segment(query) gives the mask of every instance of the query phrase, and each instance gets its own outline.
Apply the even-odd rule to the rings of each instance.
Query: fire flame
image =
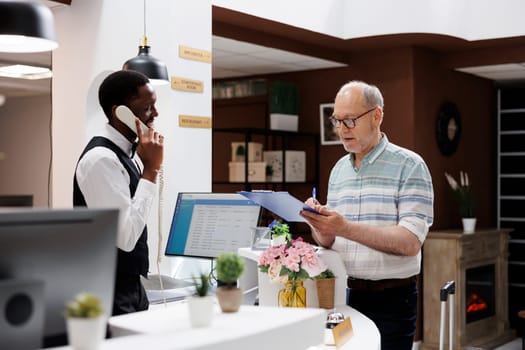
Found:
[[[471,313],[480,311],[488,308],[488,304],[481,298],[475,293],[471,293],[467,298],[466,302],[467,306],[467,313]]]

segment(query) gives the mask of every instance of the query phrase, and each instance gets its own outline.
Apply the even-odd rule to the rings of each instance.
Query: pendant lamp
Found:
[[[50,9],[41,3],[26,1],[0,1],[0,52],[32,52],[49,51],[54,49],[59,46],[55,40],[54,18]]]
[[[144,0],[144,32],[141,44],[139,47],[138,55],[126,61],[123,66],[123,70],[132,70],[140,72],[147,76],[153,85],[163,85],[169,83],[169,79],[166,65],[161,61],[150,55],[150,51],[151,47],[148,45],[146,33],[146,0]]]

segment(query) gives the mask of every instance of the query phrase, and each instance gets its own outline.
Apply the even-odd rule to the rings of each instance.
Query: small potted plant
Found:
[[[464,233],[472,233],[475,231],[476,219],[474,212],[474,202],[469,181],[468,173],[460,171],[460,180],[459,185],[453,176],[445,172],[445,176],[452,190],[456,196],[459,206],[459,210],[463,225],[464,229]]]
[[[243,293],[241,289],[237,287],[237,281],[243,272],[245,267],[243,259],[237,253],[221,253],[216,260],[216,267],[218,283],[219,287],[217,288],[216,293],[222,312],[237,312],[239,309],[243,299]]]
[[[289,231],[289,224],[284,224],[276,220],[273,220],[269,227],[271,231],[270,232],[271,244],[272,246],[285,244],[291,240],[291,235]]]
[[[209,295],[210,285],[209,275],[200,273],[199,278],[193,277],[193,282],[195,289],[195,293],[188,300],[190,322],[193,327],[204,327],[210,325],[213,318],[213,306],[214,304],[213,297]]]
[[[106,321],[101,300],[95,295],[87,293],[82,293],[75,296],[75,298],[66,304],[66,309],[65,313],[67,328],[68,340],[73,349],[78,350],[94,350],[98,349],[105,335]]]
[[[316,286],[319,308],[330,309],[334,308],[335,286],[335,274],[329,269],[327,269],[314,278]]]
[[[243,145],[239,145],[236,150],[236,161],[239,162],[244,162],[245,160],[245,150]]]

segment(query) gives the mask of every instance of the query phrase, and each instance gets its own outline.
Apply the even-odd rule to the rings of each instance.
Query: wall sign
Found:
[[[176,77],[172,76],[171,79],[171,88],[173,89],[192,92],[203,92],[203,83],[202,81],[187,79],[188,78]]]
[[[184,115],[179,115],[179,126],[181,127],[194,128],[204,128],[208,129],[211,128],[211,118],[209,117],[203,117]]]
[[[182,58],[210,63],[211,63],[212,59],[212,55],[210,51],[201,50],[184,46],[180,45],[182,46],[179,46],[179,56]]]

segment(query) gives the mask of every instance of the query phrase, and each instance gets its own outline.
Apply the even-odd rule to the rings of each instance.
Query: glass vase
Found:
[[[306,308],[306,290],[304,286],[302,280],[289,280],[282,289],[279,290],[278,295],[278,305],[281,307],[299,307]]]

